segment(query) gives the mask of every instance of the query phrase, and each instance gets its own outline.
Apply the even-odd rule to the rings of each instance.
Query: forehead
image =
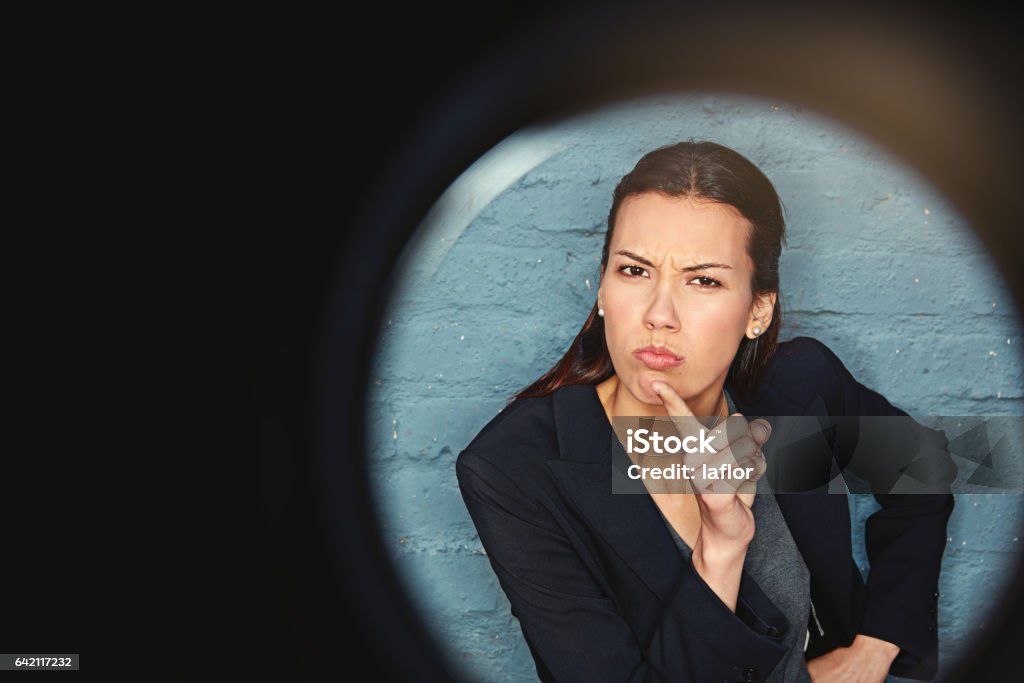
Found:
[[[620,206],[616,218],[610,253],[625,249],[654,260],[664,258],[690,263],[709,261],[729,263],[736,269],[748,263],[747,240],[753,225],[734,208],[724,204],[683,197],[671,197],[658,193],[645,193],[628,197]]]

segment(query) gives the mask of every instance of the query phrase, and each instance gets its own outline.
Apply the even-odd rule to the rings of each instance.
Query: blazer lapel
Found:
[[[561,488],[572,500],[594,530],[663,602],[669,599],[683,567],[683,558],[666,528],[664,519],[641,483],[636,493],[613,493],[613,457],[626,457],[619,443],[613,441],[613,433],[594,387],[590,385],[576,385],[561,389],[553,395],[554,417],[561,459],[548,461],[548,465]]]

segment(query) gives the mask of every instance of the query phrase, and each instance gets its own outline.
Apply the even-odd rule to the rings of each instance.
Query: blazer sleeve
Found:
[[[896,676],[926,679],[934,678],[938,667],[937,613],[939,572],[947,537],[947,523],[954,506],[952,494],[874,494],[881,508],[866,521],[865,539],[870,566],[863,616],[859,632],[896,644],[902,649],[889,670]],[[829,406],[829,413],[851,416],[908,416],[905,412],[895,407],[882,396],[859,383],[829,349],[819,343],[820,349],[838,382],[833,397],[841,405]],[[916,448],[924,443],[920,451],[928,460],[927,470],[932,478],[929,488],[949,491],[956,474],[956,466],[950,455],[944,434],[918,424],[908,417],[899,427],[911,431],[900,439]]]
[[[658,625],[649,641],[640,643],[595,569],[539,497],[526,492],[495,465],[471,450],[464,450],[457,459],[457,474],[461,492],[490,562],[518,620],[542,681],[677,681],[690,682],[759,680],[767,677],[786,651],[782,641],[786,625],[782,616],[752,581],[741,583],[739,606],[733,614],[687,562],[670,599],[661,607]]]

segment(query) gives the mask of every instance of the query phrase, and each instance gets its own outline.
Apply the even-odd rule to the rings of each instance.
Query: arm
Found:
[[[882,507],[866,521],[866,545],[871,567],[867,585],[867,597],[859,633],[898,645],[900,650],[892,663],[891,672],[898,676],[932,678],[937,671],[937,618],[938,578],[947,535],[947,523],[955,502],[951,494],[876,494],[875,498]],[[907,416],[879,394],[861,385],[826,346],[818,344],[834,374],[836,382],[829,407],[829,414],[856,416]],[[906,441],[916,444],[925,443],[930,464],[928,469],[936,477],[931,487],[948,490],[957,470],[948,451],[948,443],[943,434],[916,424],[908,418],[905,426],[914,431]]]
[[[734,614],[698,575],[691,564],[685,563],[674,592],[667,600],[649,642],[639,643],[593,557],[560,526],[555,515],[539,500],[525,492],[485,458],[468,449],[457,458],[457,473],[462,494],[493,568],[517,618],[535,660],[540,678],[546,681],[678,681],[741,680],[747,668],[758,670],[763,677],[775,667],[785,650],[781,642],[782,634],[770,624],[773,608],[765,596],[747,582],[741,584]]]
[[[756,420],[754,429],[739,413],[722,426],[730,442],[705,463],[714,470],[720,464],[733,465],[742,460],[745,465],[752,465],[757,473],[746,479],[730,483],[696,478],[690,482],[700,516],[701,524],[692,554],[692,563],[698,574],[731,611],[736,611],[746,553],[755,531],[752,509],[756,490],[756,482],[764,472],[764,459],[760,449],[771,434],[771,425],[763,420]],[[695,435],[702,427],[683,398],[668,383],[658,381],[651,384],[652,389],[657,393],[680,435]],[[669,501],[684,502],[686,497],[672,496],[664,502],[671,505]]]

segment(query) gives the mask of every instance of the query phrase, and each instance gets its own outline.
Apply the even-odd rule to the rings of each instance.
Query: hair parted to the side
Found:
[[[782,320],[778,273],[778,264],[785,235],[785,223],[781,203],[773,184],[753,163],[732,149],[712,142],[685,141],[655,150],[642,157],[631,172],[621,179],[614,192],[601,259],[601,273],[603,279],[620,205],[627,197],[649,192],[655,192],[674,197],[688,197],[721,203],[735,208],[753,225],[747,248],[754,265],[751,288],[754,295],[777,292],[771,324],[763,334],[752,340],[744,337],[729,370],[727,383],[741,401],[749,396],[776,348]],[[545,396],[564,386],[579,384],[596,384],[610,377],[614,372],[606,342],[603,318],[598,316],[596,301],[582,328],[562,358],[540,378],[516,395],[514,399]]]

